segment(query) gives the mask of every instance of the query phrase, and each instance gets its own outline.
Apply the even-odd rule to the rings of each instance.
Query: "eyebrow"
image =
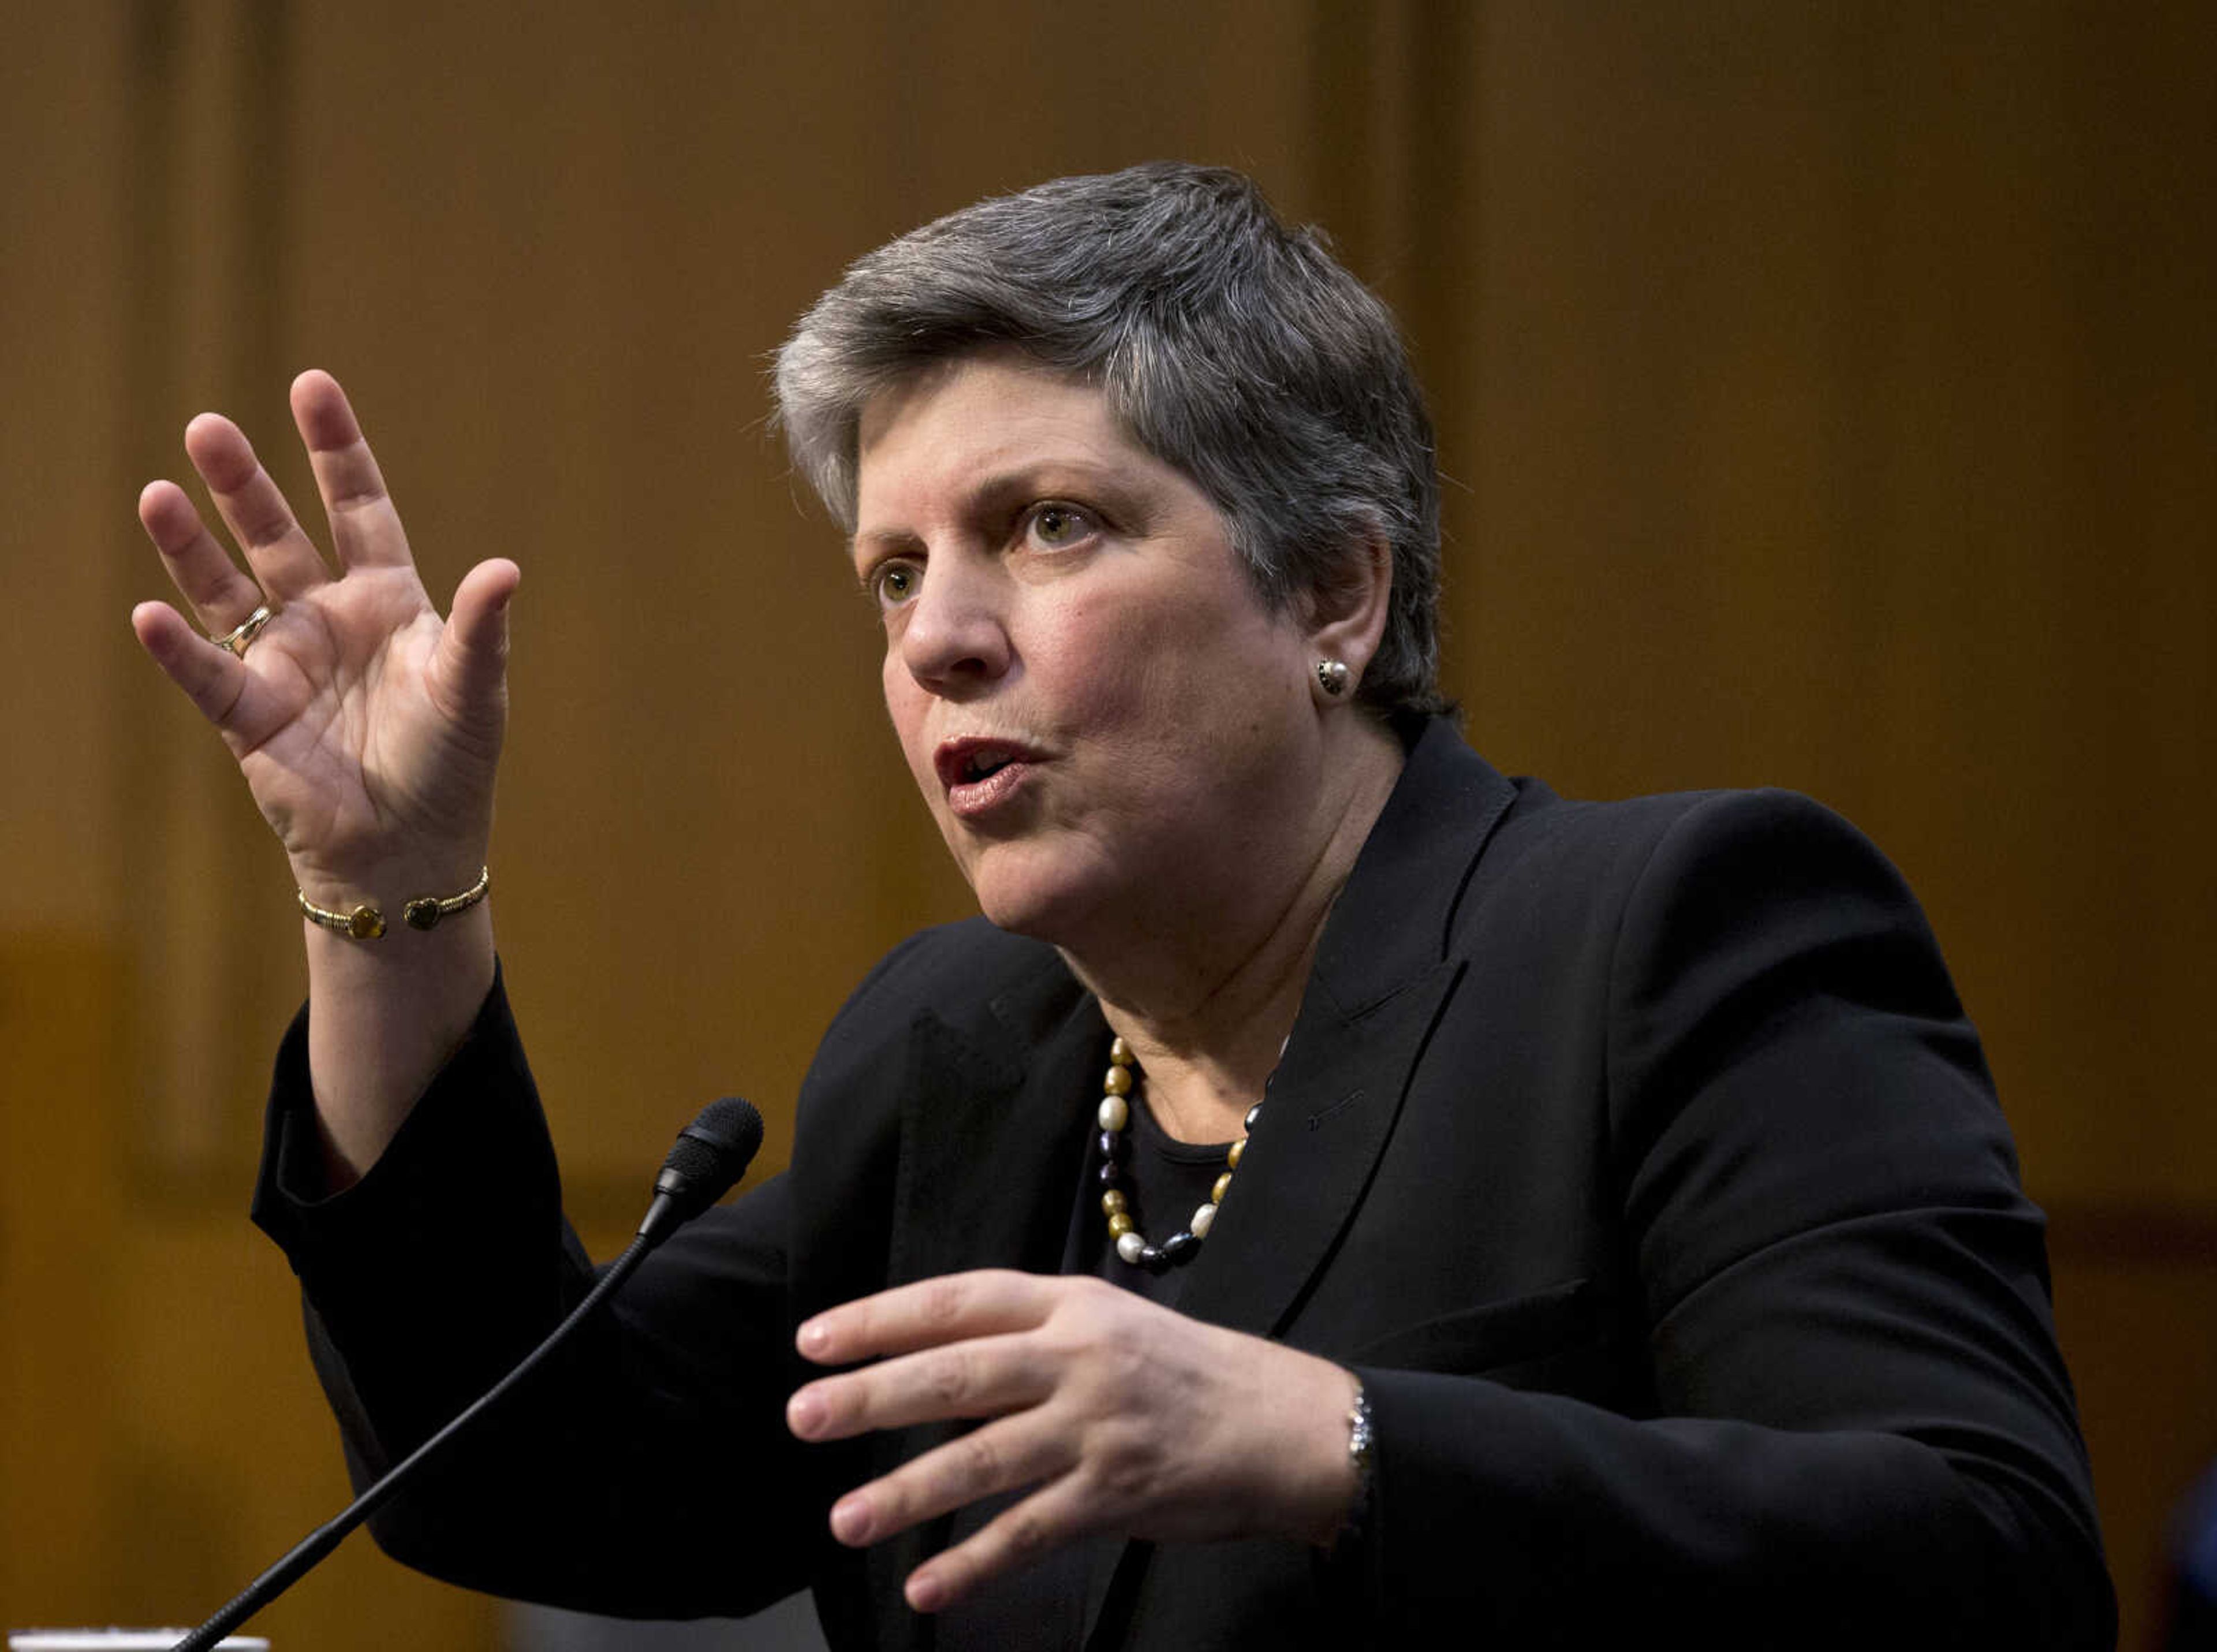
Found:
[[[1058,456],[1040,459],[989,474],[966,491],[959,508],[965,524],[994,519],[1021,504],[1074,492],[1077,503],[1106,495],[1102,506],[1121,523],[1130,527],[1148,492],[1122,470],[1091,460]],[[923,536],[907,526],[858,529],[849,543],[850,553],[866,548],[896,554],[923,547]]]

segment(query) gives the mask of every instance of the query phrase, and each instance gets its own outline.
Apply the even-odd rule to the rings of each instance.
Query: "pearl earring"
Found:
[[[1345,662],[1337,659],[1324,659],[1317,661],[1315,668],[1318,683],[1327,697],[1337,698],[1345,692],[1350,678],[1349,668]]]

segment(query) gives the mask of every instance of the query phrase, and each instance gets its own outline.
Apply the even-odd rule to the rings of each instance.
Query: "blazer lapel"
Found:
[[[1485,846],[1515,800],[1516,789],[1470,750],[1445,720],[1436,720],[1421,736],[1327,923],[1301,1008],[1230,1192],[1179,1296],[1178,1311],[1256,1335],[1284,1334],[1361,1205],[1430,1034],[1465,969],[1446,944],[1461,894]],[[1142,1590],[1152,1544],[1125,1544],[1116,1567],[1096,1573],[1088,1602],[1087,1645],[1118,1644]]]
[[[1446,945],[1458,899],[1485,845],[1514,800],[1515,789],[1460,741],[1450,725],[1436,721],[1418,740],[1325,925],[1301,1008],[1233,1185],[1179,1302],[1182,1311],[1266,1337],[1281,1334],[1360,1204],[1429,1036],[1462,972]]]
[[[1265,1099],[1234,1183],[1179,1299],[1181,1312],[1264,1337],[1281,1335],[1356,1210],[1388,1139],[1421,1049],[1461,973],[1461,963],[1436,963],[1408,980],[1386,999],[1356,1012],[1318,1003],[1315,986]]]
[[[1460,962],[1430,966],[1380,1001],[1349,1014],[1312,987],[1243,1158],[1234,1185],[1179,1295],[1178,1312],[1260,1336],[1276,1337],[1285,1329],[1362,1201],[1426,1038],[1463,970]],[[1094,1571],[1088,1593],[1084,1645],[1105,1649],[1122,1643],[1154,1546],[1133,1540]]]
[[[896,1284],[988,1265],[1052,1272],[1059,1265],[1067,1216],[1090,1137],[1090,1115],[1083,1104],[1108,1037],[1096,1005],[1088,999],[1069,1009],[1042,1044],[1016,1041],[988,1046],[928,1013],[919,1017],[911,1036],[911,1067],[904,1091],[901,1148],[888,1278]]]
[[[1059,1267],[1068,1218],[1090,1139],[1091,1114],[1082,1104],[1107,1044],[1107,1030],[1096,1003],[1053,962],[1035,980],[992,1001],[993,1024],[979,1038],[927,1012],[912,1026],[902,1105],[902,1137],[887,1279],[894,1286],[976,1267],[1001,1266],[1051,1274]],[[908,1609],[899,1587],[908,1574],[945,1544],[953,1518],[929,1521],[870,1550],[865,1557],[884,1646],[922,1650],[933,1645],[933,1619]],[[883,1435],[874,1472],[882,1474],[957,1435],[963,1425],[946,1422]]]

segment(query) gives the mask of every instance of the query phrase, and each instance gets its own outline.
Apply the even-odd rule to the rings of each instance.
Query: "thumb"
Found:
[[[497,699],[503,689],[509,647],[508,609],[522,575],[516,563],[499,557],[475,566],[457,587],[449,618],[438,647],[435,669],[451,686],[460,704],[478,711]]]

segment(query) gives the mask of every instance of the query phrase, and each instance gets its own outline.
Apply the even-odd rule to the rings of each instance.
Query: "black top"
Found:
[[[1105,1586],[1124,1545],[1112,1536],[1100,1536],[1054,1552],[1035,1567],[991,1581],[940,1615],[936,1645],[943,1652],[1006,1652],[1009,1648],[1079,1646],[1091,1592]],[[1145,1100],[1144,1080],[1134,1098],[1121,1181],[1140,1231],[1157,1243],[1183,1227],[1225,1169],[1229,1142],[1192,1144],[1178,1142],[1163,1131]],[[1100,1202],[1100,1150],[1097,1140],[1075,1200],[1062,1272],[1089,1272],[1167,1307],[1175,1307],[1187,1269],[1176,1265],[1157,1272],[1126,1262],[1116,1253]],[[949,1543],[962,1542],[1022,1497],[1019,1492],[983,1500],[954,1516]]]
[[[2024,1198],[1979,1049],[1915,903],[1885,860],[1837,818],[1789,794],[1729,792],[1583,805],[1494,774],[1441,722],[1417,746],[1323,933],[1294,1032],[1214,1231],[1178,1282],[1178,1311],[1349,1364],[1371,1396],[1376,1479],[1358,1566],[1327,1575],[1291,1540],[1128,1546],[1085,1612],[1100,1646],[1612,1644],[1683,1621],[1717,1645],[2096,1648],[2115,1637],[2088,1475],[2047,1302],[2041,1216]],[[831,1026],[801,1096],[790,1170],[701,1218],[641,1268],[606,1323],[471,1453],[373,1525],[391,1550],[457,1582],[643,1617],[744,1612],[809,1582],[835,1649],[930,1647],[899,1586],[945,1525],[852,1552],[828,1540],[830,1501],[949,1436],[932,1426],[804,1448],[782,1426],[801,1318],[886,1286],[987,1265],[1052,1272],[1065,1259],[1108,1031],[1052,950],[970,922],[917,936],[885,960]],[[564,1233],[552,1154],[506,1003],[497,990],[473,1033],[361,1184],[318,1204],[292,1173],[313,1152],[303,1038],[281,1055],[257,1218],[286,1246],[312,1301],[312,1342],[358,1473],[369,1473],[472,1398],[592,1282]]]

